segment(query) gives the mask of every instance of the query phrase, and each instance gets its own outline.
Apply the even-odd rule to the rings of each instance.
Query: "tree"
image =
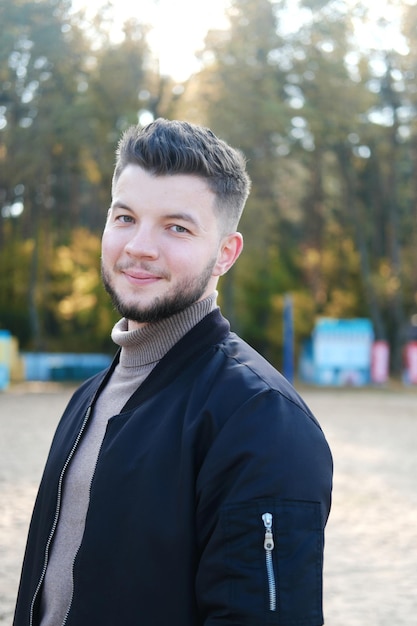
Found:
[[[242,221],[242,232],[249,233],[243,259],[221,285],[227,313],[242,330],[250,341],[266,353],[269,345],[263,332],[271,311],[270,302],[279,269],[270,263],[278,261],[276,253],[284,236],[280,214],[280,205],[285,203],[290,214],[289,197],[283,197],[282,186],[287,188],[286,179],[293,165],[280,156],[286,152],[286,137],[290,118],[285,92],[285,72],[280,65],[280,50],[283,44],[277,28],[277,19],[274,7],[268,0],[234,0],[229,11],[230,29],[226,32],[209,32],[202,58],[204,68],[188,85],[181,112],[190,119],[207,124],[221,137],[243,151],[248,161],[248,169],[253,182],[252,193]],[[186,105],[189,93],[193,99],[191,105]],[[241,312],[242,308],[248,311],[250,320]],[[252,270],[247,273],[248,264]]]
[[[12,206],[19,200],[24,210],[20,218],[19,233],[15,230],[16,235],[33,240],[31,267],[27,289],[29,297],[30,324],[35,347],[41,347],[43,340],[39,309],[42,293],[42,286],[47,279],[47,260],[54,232],[69,226],[72,202],[73,175],[76,168],[78,147],[74,131],[77,126],[78,82],[81,71],[82,48],[73,44],[80,41],[79,34],[73,29],[68,15],[69,3],[65,0],[45,0],[36,3],[25,0],[16,3],[3,0],[1,7],[1,22],[7,34],[0,48],[0,69],[3,128],[0,137],[0,186],[3,206]],[[4,237],[5,219],[0,221],[0,241]]]

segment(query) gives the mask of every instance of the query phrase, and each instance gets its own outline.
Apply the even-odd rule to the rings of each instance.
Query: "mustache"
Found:
[[[147,273],[156,275],[161,278],[167,279],[170,278],[170,273],[166,271],[161,268],[156,267],[153,263],[147,263],[145,260],[140,262],[117,262],[114,266],[114,270],[118,272],[132,271],[136,272],[140,272],[142,271]]]

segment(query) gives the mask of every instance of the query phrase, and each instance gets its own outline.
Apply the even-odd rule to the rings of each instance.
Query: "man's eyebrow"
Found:
[[[127,205],[122,202],[116,200],[111,203],[110,208],[111,210],[116,209],[120,209],[127,210],[131,212],[132,212],[132,209]]]
[[[168,219],[172,219],[182,221],[184,221],[192,224],[201,229],[201,225],[199,221],[191,214],[187,212],[176,212],[174,213],[167,213],[165,217]]]

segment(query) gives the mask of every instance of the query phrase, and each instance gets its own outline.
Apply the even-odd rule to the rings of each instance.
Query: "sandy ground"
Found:
[[[333,452],[335,463],[335,473],[333,507],[326,534],[324,607],[326,626],[413,626],[417,619],[417,390],[307,389],[302,394],[321,422]],[[71,389],[52,385],[28,385],[0,393],[0,625],[11,626],[15,599],[27,530],[38,484],[55,425],[71,393]]]

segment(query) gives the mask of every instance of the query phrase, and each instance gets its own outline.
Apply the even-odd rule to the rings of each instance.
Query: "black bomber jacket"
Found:
[[[65,625],[69,626],[321,626],[324,529],[330,508],[332,477],[332,456],[319,424],[290,384],[263,358],[232,332],[218,310],[209,314],[169,351],[119,413],[109,420],[93,478],[84,534],[74,565],[74,594]],[[56,430],[37,497],[29,533],[13,626],[38,626],[40,600],[48,550],[59,513],[60,492],[67,467],[91,415],[94,402],[114,368],[117,358],[109,370],[85,382],[73,395]]]

